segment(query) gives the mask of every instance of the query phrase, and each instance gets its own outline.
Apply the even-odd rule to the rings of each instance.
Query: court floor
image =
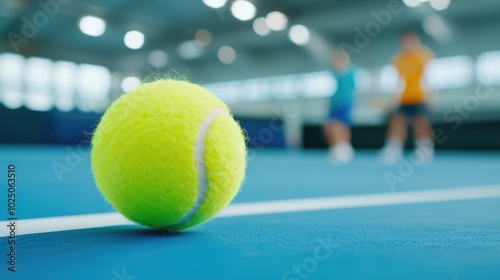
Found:
[[[438,152],[435,162],[425,165],[405,160],[394,166],[381,165],[375,152],[359,151],[354,162],[340,166],[328,163],[324,151],[292,152],[269,150],[251,151],[245,184],[233,204],[214,220],[187,232],[169,234],[128,223],[113,211],[95,188],[90,167],[87,148],[71,146],[0,146],[1,180],[7,182],[7,164],[15,164],[17,173],[16,238],[16,273],[8,271],[7,189],[3,186],[0,196],[1,225],[0,234],[0,279],[112,279],[116,280],[167,279],[439,279],[500,279],[500,152]]]

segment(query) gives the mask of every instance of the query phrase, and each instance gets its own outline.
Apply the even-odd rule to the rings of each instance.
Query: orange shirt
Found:
[[[411,52],[401,52],[394,57],[392,62],[398,71],[400,78],[405,81],[405,86],[401,96],[401,105],[408,105],[421,104],[425,102],[425,91],[422,86],[421,81],[424,74],[426,65],[434,56],[433,52],[429,49],[423,46]]]

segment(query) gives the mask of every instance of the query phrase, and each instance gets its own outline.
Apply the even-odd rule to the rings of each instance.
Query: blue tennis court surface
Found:
[[[291,279],[500,279],[500,197],[496,194],[479,198],[448,200],[442,194],[438,201],[371,206],[352,206],[312,211],[290,211],[282,213],[220,217],[195,229],[180,233],[170,234],[134,225],[125,225],[36,233],[23,235],[23,219],[54,218],[112,212],[95,187],[87,154],[74,161],[71,170],[59,177],[53,168],[55,162],[65,163],[74,146],[63,147],[45,146],[1,146],[0,153],[1,165],[16,164],[18,179],[18,224],[16,274],[6,270],[7,234],[4,222],[1,231],[2,264],[0,279]],[[464,188],[500,189],[500,153],[440,152],[432,164],[416,165],[399,172],[400,165],[388,166],[380,164],[374,152],[359,152],[352,163],[340,166],[330,164],[323,151],[291,152],[265,150],[252,153],[245,184],[233,204],[270,201],[297,201],[311,198],[386,195],[409,192],[418,193],[439,190],[454,192]],[[404,178],[391,187],[386,178],[388,172]],[[1,199],[0,209],[7,209],[6,199]]]

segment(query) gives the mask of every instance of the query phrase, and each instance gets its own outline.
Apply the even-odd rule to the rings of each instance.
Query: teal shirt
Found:
[[[330,101],[332,107],[340,107],[351,106],[353,102],[353,98],[355,87],[355,70],[352,66],[342,72],[338,72],[334,74],[336,78],[338,86],[334,94],[331,96]]]

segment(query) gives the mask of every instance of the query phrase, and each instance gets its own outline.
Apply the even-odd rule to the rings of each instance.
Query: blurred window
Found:
[[[108,97],[111,86],[111,72],[105,67],[96,65],[82,64],[77,67],[76,74],[77,72],[76,87],[77,94],[76,103],[79,110],[86,111],[93,111],[98,112],[104,110],[108,102]]]
[[[238,86],[238,82],[236,81],[233,81],[229,82],[223,82],[208,84],[206,86],[207,88],[222,100],[227,103],[232,103],[237,102],[241,100],[241,95],[243,94],[240,90]]]
[[[468,56],[463,55],[461,56],[448,57],[436,59],[430,62],[426,70],[426,75],[425,73],[426,80],[430,88],[436,90],[440,90],[458,88],[462,88],[470,85],[473,80],[473,60]]]
[[[254,79],[235,81],[223,82],[207,84],[206,87],[223,100],[228,103],[241,102],[251,102],[268,100],[273,99],[292,99],[301,96],[308,98],[326,97],[331,95],[336,89],[337,85],[335,80],[331,73],[326,71],[303,74],[298,74]]]
[[[9,53],[5,53],[0,55],[0,101],[7,107],[13,109],[21,107],[23,104],[23,71],[25,63],[25,58],[19,55]]]
[[[75,63],[66,61],[58,61],[54,64],[53,71],[54,69],[52,82],[55,95],[55,104],[57,109],[61,111],[69,111],[75,108],[75,98],[74,94],[76,81],[75,82],[75,78],[77,66]]]
[[[296,97],[297,97],[297,93],[294,87],[295,77],[297,75],[288,75],[286,76],[280,76],[269,79],[270,88],[272,95],[275,99],[292,99]]]
[[[334,77],[330,71],[320,71],[322,72],[317,72],[302,74],[298,80],[302,88],[301,89],[302,96],[309,98],[328,97],[332,95],[336,91],[337,87],[337,82]]]
[[[238,86],[243,89],[242,95],[240,95],[240,100],[242,97],[244,101],[258,101],[265,100],[270,98],[270,85],[264,77],[259,79],[254,79],[243,81],[238,83]]]
[[[26,59],[26,100],[25,100],[27,108],[39,111],[46,111],[51,109],[54,104],[54,99],[52,93],[51,82],[51,78],[53,62],[49,59],[34,57]]]
[[[492,52],[487,52],[480,55],[477,60],[476,69],[476,77],[478,81],[486,85],[500,85],[500,51],[494,51]]]
[[[7,107],[13,109],[18,108],[24,105],[31,110],[46,111],[55,107],[62,111],[69,111],[76,107],[83,111],[92,111],[99,112],[104,110],[108,103],[111,86],[111,72],[103,66],[84,64],[78,65],[73,62],[63,61],[54,62],[45,58],[33,57],[26,59],[18,54],[4,53],[0,55],[0,101]]]

